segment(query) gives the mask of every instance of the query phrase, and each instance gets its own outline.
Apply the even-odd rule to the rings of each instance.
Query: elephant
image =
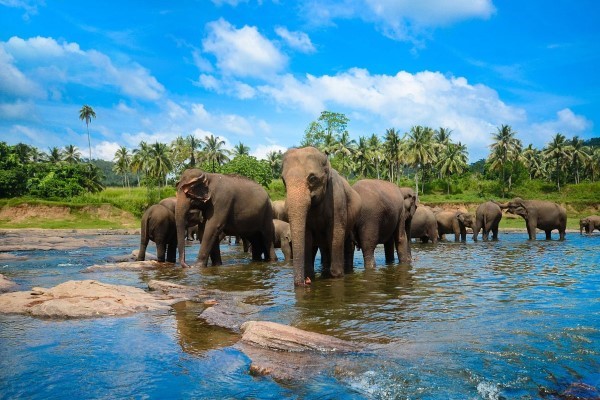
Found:
[[[536,228],[544,231],[546,235],[546,240],[551,240],[551,230],[558,229],[559,233],[559,239],[564,241],[567,221],[567,216],[565,208],[553,202],[541,200],[524,200],[520,198],[516,198],[506,203],[497,203],[501,209],[506,209],[509,213],[521,216],[526,222],[526,224],[529,240],[536,240]]]
[[[432,243],[438,243],[438,230],[436,217],[430,207],[422,205],[419,205],[416,210],[412,219],[410,235],[411,238],[421,239],[421,243],[427,243],[431,240]]]
[[[165,253],[166,255],[166,261],[174,263],[176,258],[177,234],[174,214],[168,209],[160,204],[156,204],[149,207],[143,214],[141,221],[140,250],[137,257],[137,261],[144,261],[147,247],[150,240],[155,242],[157,249],[157,258],[159,262],[165,262]]]
[[[592,215],[587,217],[580,219],[580,234],[582,234],[584,229],[587,234],[590,234],[596,229],[600,230],[600,216],[594,215]]]
[[[401,263],[408,263],[412,260],[411,249],[411,240],[410,236],[412,220],[416,211],[417,205],[417,196],[415,192],[412,188],[408,187],[400,187],[400,190],[403,195],[404,201],[404,207],[405,211],[404,216],[404,229],[407,239],[405,242],[405,248],[402,253],[403,257],[399,259]]]
[[[274,219],[277,219],[282,221],[289,222],[288,217],[287,207],[285,201],[286,200],[275,200],[277,201],[272,201],[273,215]]]
[[[473,228],[474,222],[473,216],[467,213],[459,211],[453,211],[443,210],[436,213],[435,214],[438,230],[438,238],[441,239],[443,235],[454,233],[455,238],[455,242],[461,241],[466,242],[466,227]]]
[[[404,195],[398,186],[387,181],[372,179],[364,179],[355,183],[352,187],[360,196],[362,206],[354,228],[354,236],[359,248],[362,250],[365,268],[375,268],[376,264],[374,254],[377,244],[384,243],[385,263],[394,263],[394,248],[399,259],[404,262],[410,259],[406,252],[409,239],[405,230],[406,214],[404,203]]]
[[[479,205],[476,210],[475,224],[473,228],[473,241],[476,241],[480,230],[483,230],[482,235],[484,241],[488,240],[490,230],[492,233],[492,240],[498,240],[498,227],[502,217],[502,210],[498,205],[492,201],[488,201]]]
[[[327,155],[313,147],[291,148],[283,154],[282,169],[282,177],[287,193],[288,218],[292,235],[294,276],[294,285],[301,286],[309,285],[314,276],[314,262],[317,250],[320,250],[323,276],[338,278],[353,269],[354,246],[352,232],[361,208],[361,200],[359,195],[337,171],[331,167]]]
[[[274,247],[281,249],[284,255],[285,261],[288,262],[293,259],[292,240],[291,232],[290,228],[289,223],[278,219],[273,219],[274,229]]]
[[[252,259],[256,261],[260,260],[273,261],[277,260],[273,244],[273,230],[271,202],[265,189],[259,184],[254,181],[242,176],[210,173],[197,169],[187,169],[182,174],[180,179],[177,183],[177,200],[175,212],[175,218],[177,230],[177,246],[179,253],[179,262],[184,267],[188,266],[185,260],[185,231],[191,214],[200,210],[204,219],[204,230],[196,265],[207,266],[209,254],[213,265],[222,264],[219,246],[222,235],[238,235],[249,240],[252,245]]]

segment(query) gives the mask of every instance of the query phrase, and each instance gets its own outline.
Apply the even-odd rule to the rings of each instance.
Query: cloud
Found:
[[[302,32],[290,32],[287,28],[283,27],[276,27],[275,30],[276,34],[282,38],[291,48],[295,49],[304,53],[311,53],[316,51],[316,50],[309,37],[306,33]]]
[[[203,52],[214,55],[218,69],[222,74],[237,77],[252,77],[265,78],[281,71],[287,64],[287,57],[279,51],[272,42],[259,33],[256,27],[245,26],[237,29],[224,19],[220,19],[207,24],[208,35],[202,40]]]
[[[280,152],[284,152],[288,149],[287,148],[279,145],[259,145],[252,151],[251,151],[250,155],[255,157],[258,159],[267,159],[267,154],[273,151],[275,152],[282,151]]]
[[[110,161],[114,159],[116,151],[121,147],[121,144],[114,142],[103,141],[98,144],[92,147],[92,158],[96,159],[100,159]]]
[[[28,119],[34,114],[35,106],[33,102],[29,101],[23,101],[19,100],[13,103],[0,103],[0,118],[7,120],[11,120]]]
[[[40,97],[41,87],[49,88],[55,98],[60,92],[60,87],[72,83],[101,90],[115,90],[119,93],[144,100],[158,100],[164,92],[164,88],[145,68],[134,62],[127,61],[116,64],[106,55],[96,50],[82,51],[77,43],[59,42],[49,37],[37,37],[25,39],[14,36],[6,42],[0,42],[0,65],[5,67],[0,69],[1,83],[10,95],[22,97]],[[19,65],[19,70],[14,65]]]
[[[387,36],[394,39],[406,41],[414,41],[420,36],[425,35],[428,29],[451,24],[464,20],[475,18],[486,19],[493,15],[495,10],[491,0],[458,0],[449,2],[445,0],[346,0],[341,2],[329,0],[315,0],[305,4],[303,12],[308,21],[318,24],[331,25],[337,19],[351,19],[358,18],[374,24]]]
[[[25,0],[0,0],[0,5],[13,8],[20,8],[25,10],[25,12],[22,16],[23,20],[29,21],[31,16],[38,14],[38,5],[45,5],[43,1],[39,1],[33,0],[29,1]]]
[[[528,138],[535,145],[539,147],[543,147],[549,142],[556,133],[561,133],[570,139],[583,133],[592,127],[592,122],[586,119],[584,116],[577,115],[571,110],[566,108],[556,112],[556,119],[532,124]]]

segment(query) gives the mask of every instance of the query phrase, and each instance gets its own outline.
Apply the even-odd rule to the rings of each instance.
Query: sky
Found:
[[[450,0],[316,0],[298,1],[276,0],[122,1],[80,2],[70,1],[0,0],[0,140],[12,144],[23,142],[47,152],[50,147],[78,146],[84,158],[88,153],[86,126],[78,117],[83,104],[91,105],[97,116],[89,125],[93,158],[112,160],[118,147],[136,148],[141,141],[169,143],[178,136],[220,136],[229,148],[241,142],[250,147],[252,155],[263,158],[267,153],[299,145],[310,122],[326,110],[345,114],[349,119],[348,130],[352,139],[373,134],[381,136],[391,127],[403,134],[416,125],[452,129],[452,141],[467,144],[471,163],[488,155],[492,134],[503,124],[510,125],[524,144],[542,148],[556,133],[586,139],[600,136],[600,2],[593,0]]]

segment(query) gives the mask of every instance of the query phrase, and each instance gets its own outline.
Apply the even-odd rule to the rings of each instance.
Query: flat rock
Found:
[[[114,239],[109,235],[103,234],[93,231],[89,232],[73,230],[35,230],[23,229],[21,230],[4,230],[0,231],[0,252],[19,251],[52,250],[71,250],[83,247],[110,247],[114,245]]]
[[[20,261],[25,260],[29,257],[23,256],[19,256],[9,253],[5,252],[1,252],[0,255],[0,261]]]
[[[128,255],[114,256],[107,257],[107,260],[112,263],[126,262],[130,262],[138,260],[137,259],[137,255],[139,254],[139,250],[136,249],[129,254]],[[146,252],[145,257],[145,261],[157,261],[157,256],[149,252]]]
[[[0,293],[12,292],[13,291],[17,290],[18,286],[16,283],[10,280],[4,276],[5,275],[0,274]]]
[[[0,313],[18,313],[41,317],[58,318],[82,318],[125,315],[139,312],[168,309],[171,304],[184,300],[184,298],[172,295],[158,295],[149,293],[141,289],[129,286],[108,284],[93,280],[85,280],[81,281],[69,281],[49,289],[45,288],[34,288],[29,291],[14,292],[0,295]]]
[[[163,268],[179,268],[181,267],[176,267],[174,263],[163,263],[156,261],[132,261],[128,262],[121,262],[101,264],[96,264],[86,268],[81,271],[84,272],[93,272],[106,271],[125,270],[130,271],[149,270],[153,270]]]

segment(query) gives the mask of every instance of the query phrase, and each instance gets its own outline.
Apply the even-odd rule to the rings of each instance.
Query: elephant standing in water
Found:
[[[285,261],[289,261],[293,259],[292,240],[290,227],[288,222],[282,221],[283,220],[273,219],[274,229],[274,248],[280,248],[283,252]]]
[[[502,210],[497,204],[491,201],[488,201],[479,205],[476,211],[475,225],[473,228],[473,241],[477,241],[477,237],[481,229],[483,229],[482,236],[484,241],[487,241],[489,236],[489,232],[492,231],[492,240],[498,240],[498,230],[499,224],[502,218]]]
[[[273,218],[279,220],[287,222],[289,222],[287,208],[285,200],[276,200],[272,202],[273,214]]]
[[[474,223],[473,218],[470,214],[459,211],[440,211],[435,214],[438,230],[439,239],[441,239],[444,234],[454,234],[456,243],[459,241],[466,242],[466,228],[468,227],[473,228]]]
[[[431,208],[427,206],[419,205],[416,209],[415,213],[412,219],[411,226],[410,237],[413,238],[420,239],[422,243],[428,243],[431,239],[432,243],[438,243],[438,230],[436,218]]]
[[[159,262],[165,262],[165,253],[166,255],[166,261],[174,263],[176,258],[177,234],[174,214],[168,209],[160,204],[156,204],[149,207],[143,214],[141,221],[140,247],[136,261],[144,261],[147,247],[150,240],[155,242],[157,249],[157,258]]]
[[[600,230],[600,216],[594,215],[583,218],[581,219],[580,220],[580,234],[582,234],[584,229],[587,234],[590,234],[596,229]]]
[[[366,178],[355,183],[352,187],[361,197],[361,210],[354,229],[355,240],[362,251],[365,268],[374,268],[376,264],[373,254],[378,243],[384,243],[385,259],[386,263],[394,263],[394,250],[396,250],[400,262],[406,262],[410,261],[409,246],[409,236],[410,232],[406,232],[406,221],[410,216],[410,205],[408,212],[405,208],[404,196],[400,188],[391,182]],[[413,209],[417,208],[413,202]]]
[[[555,229],[559,231],[560,240],[564,240],[565,236],[567,217],[565,208],[553,202],[540,200],[524,200],[520,198],[516,198],[506,203],[497,203],[501,209],[506,209],[510,213],[520,215],[526,222],[529,240],[536,240],[536,229],[544,230],[546,236],[546,240],[551,240],[551,231]]]
[[[353,268],[354,245],[352,235],[355,222],[360,212],[361,206],[360,196],[350,186],[347,181],[332,168],[326,155],[314,147],[306,147],[297,149],[290,149],[283,155],[282,176],[287,193],[286,203],[288,210],[288,217],[292,235],[294,275],[294,284],[298,286],[309,284],[314,277],[314,262],[317,250],[320,250],[324,276],[341,277]]]
[[[207,266],[209,254],[213,265],[218,265],[222,263],[220,254],[219,243],[222,234],[229,235],[238,235],[249,240],[252,246],[252,260],[259,260],[277,260],[273,245],[273,227],[271,202],[265,189],[257,183],[247,178],[239,176],[208,173],[197,169],[186,169],[177,184],[177,199],[175,215],[179,261],[183,268],[187,266],[185,259],[185,232],[191,214],[200,210],[204,218],[204,229],[197,264],[203,266]]]

